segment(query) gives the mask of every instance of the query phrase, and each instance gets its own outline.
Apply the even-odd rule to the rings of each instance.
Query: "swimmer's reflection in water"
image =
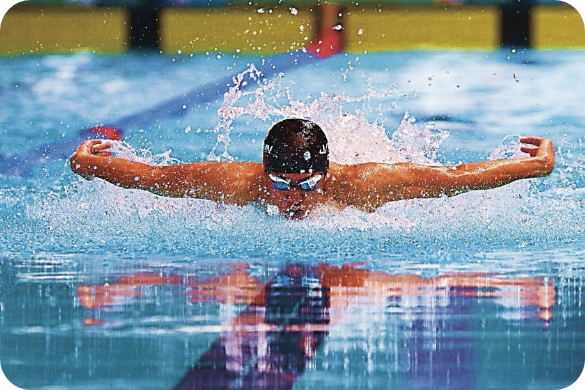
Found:
[[[304,373],[307,364],[328,334],[329,316],[329,292],[320,282],[321,275],[303,266],[296,265],[288,267],[264,287],[263,300],[251,305],[238,317],[236,326],[216,340],[209,349],[187,373],[174,390],[213,389],[269,389],[278,390],[291,389],[296,378]]]
[[[322,129],[315,123],[302,119],[288,119],[276,123],[270,130],[263,145],[263,162],[198,162],[179,165],[153,166],[112,156],[110,141],[90,140],[83,143],[71,158],[71,169],[84,177],[98,177],[122,187],[146,190],[163,196],[203,198],[222,203],[241,205],[259,203],[266,207],[275,206],[283,216],[289,219],[303,219],[318,206],[323,205],[339,209],[350,206],[371,213],[388,202],[415,198],[428,198],[456,195],[467,191],[494,188],[522,179],[544,176],[551,173],[555,164],[555,154],[552,141],[546,138],[524,137],[520,141],[527,145],[520,147],[528,156],[514,159],[485,161],[454,166],[433,166],[409,163],[369,163],[346,165],[330,162],[328,141]]]
[[[296,379],[306,371],[310,360],[319,354],[319,349],[335,323],[348,322],[371,328],[373,319],[367,315],[362,318],[355,314],[362,309],[369,314],[372,306],[379,306],[384,314],[380,327],[400,330],[384,341],[384,351],[396,351],[395,355],[383,354],[384,373],[391,364],[396,375],[405,375],[404,381],[412,380],[421,388],[466,388],[476,376],[478,357],[472,334],[484,334],[482,314],[502,306],[515,309],[511,317],[541,323],[546,329],[551,319],[556,294],[551,280],[536,278],[521,278],[513,279],[478,273],[447,274],[434,278],[425,278],[418,275],[392,275],[385,272],[360,269],[364,264],[346,265],[339,267],[323,264],[311,267],[293,264],[287,266],[265,285],[238,266],[228,274],[204,278],[193,276],[138,274],[121,278],[114,283],[92,286],[79,286],[78,295],[81,305],[89,309],[95,309],[129,303],[143,295],[145,286],[164,285],[184,286],[191,302],[221,302],[250,304],[237,317],[222,326],[222,333],[178,382],[176,389],[291,389]],[[343,350],[335,351],[336,338],[329,347],[327,358],[334,366],[336,357],[359,359],[360,349],[343,339]],[[89,326],[108,326],[104,319],[88,318],[84,323]],[[358,337],[354,328],[350,326],[350,337]],[[350,316],[346,315],[349,307],[353,307]],[[369,345],[367,350],[376,349],[376,345]],[[339,331],[348,334],[343,325]]]

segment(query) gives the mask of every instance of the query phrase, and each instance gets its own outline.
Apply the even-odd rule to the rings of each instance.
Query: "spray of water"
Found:
[[[283,86],[281,80],[260,80],[261,73],[253,65],[233,79],[234,84],[225,95],[223,103],[218,111],[218,122],[214,130],[218,137],[207,158],[211,161],[232,161],[236,158],[229,152],[234,121],[244,116],[273,122],[292,117],[313,120],[323,128],[329,140],[332,161],[342,164],[357,164],[367,162],[393,163],[406,162],[440,165],[436,152],[449,135],[448,131],[437,128],[432,122],[420,123],[406,111],[398,128],[389,136],[380,119],[387,105],[395,106],[395,101],[403,95],[394,88],[384,91],[375,91],[368,82],[366,93],[360,96],[335,95],[323,93],[313,100],[304,102],[292,97],[293,85]],[[504,209],[511,216],[517,209],[510,212],[510,201],[518,191],[526,193],[530,186],[517,183],[512,186],[492,193],[479,192],[454,198],[404,201],[386,205],[373,214],[366,214],[351,207],[339,213],[325,208],[316,214],[319,220],[324,218],[335,227],[357,227],[362,230],[392,227],[402,229],[411,229],[422,222],[438,217],[437,224],[443,225],[448,219],[466,219],[466,210],[477,209],[478,205],[484,210],[483,223],[492,216],[497,220],[502,209],[501,204],[509,204]],[[170,157],[170,151],[153,156],[148,150],[134,150],[127,144],[116,142],[113,147],[114,154],[128,159],[156,165],[166,165],[180,162]],[[505,137],[502,143],[491,155],[491,159],[516,157],[521,154],[519,147],[519,135]],[[259,86],[252,90],[241,90],[248,83],[255,83]],[[273,216],[279,214],[269,208],[268,215]],[[372,111],[375,118],[367,118]],[[182,207],[176,204],[172,207]]]
[[[248,117],[275,122],[287,118],[299,118],[311,120],[319,124],[326,134],[330,145],[330,159],[340,164],[357,164],[367,162],[378,162],[385,163],[408,162],[439,165],[435,152],[449,135],[448,131],[439,129],[432,123],[417,123],[416,119],[406,112],[399,126],[389,138],[386,127],[379,123],[386,104],[395,107],[395,100],[403,96],[394,88],[387,91],[375,91],[368,82],[367,92],[360,96],[335,95],[323,93],[316,99],[306,102],[297,100],[292,97],[292,85],[284,87],[278,80],[260,80],[261,73],[251,64],[248,69],[233,78],[234,84],[225,95],[223,102],[218,111],[218,122],[214,129],[217,139],[207,157],[209,161],[234,161],[235,157],[228,151],[232,142],[233,121],[241,117]],[[155,156],[148,149],[136,150],[122,142],[113,142],[112,151],[118,156],[131,160],[157,165],[167,165],[181,162],[170,156],[170,151]],[[250,82],[257,83],[258,87],[251,91],[245,91],[241,88]],[[375,117],[372,121],[367,116],[370,111],[375,111]],[[378,102],[380,102],[374,109],[370,107]],[[360,108],[355,108],[355,104],[361,104]]]
[[[434,245],[446,245],[459,248],[505,242],[522,247],[546,234],[545,243],[554,236],[564,240],[569,236],[556,226],[556,216],[565,214],[569,206],[577,212],[581,203],[565,201],[576,196],[572,193],[557,195],[558,189],[533,191],[540,181],[521,181],[495,190],[471,192],[450,198],[418,199],[388,203],[373,213],[366,213],[351,207],[341,211],[323,208],[304,221],[288,221],[253,205],[242,207],[218,204],[207,200],[163,198],[140,190],[124,190],[98,180],[87,182],[79,179],[65,194],[53,193],[33,199],[23,211],[31,222],[28,235],[22,235],[22,247],[28,247],[30,239],[39,241],[35,249],[62,247],[83,251],[129,251],[132,258],[141,253],[187,253],[209,257],[287,257],[299,244],[303,246],[302,256],[356,256],[360,254],[409,251]],[[407,112],[396,130],[384,127],[382,116],[402,95],[395,90],[375,91],[371,88],[362,96],[321,94],[309,101],[293,99],[294,84],[283,86],[281,80],[261,82],[257,70],[252,66],[237,77],[218,112],[217,139],[208,156],[209,160],[226,161],[237,159],[230,151],[241,139],[230,137],[236,119],[250,118],[273,123],[285,118],[296,117],[313,120],[323,128],[329,139],[332,160],[344,164],[367,162],[409,162],[439,165],[436,153],[449,134],[432,123],[420,123]],[[179,164],[170,151],[156,155],[147,150],[136,150],[122,142],[113,142],[113,152],[118,156],[155,165]],[[505,137],[489,159],[519,157],[519,135]],[[583,235],[582,224],[571,224],[576,238]],[[246,82],[258,83],[257,89],[241,90]],[[583,217],[573,217],[578,222]]]

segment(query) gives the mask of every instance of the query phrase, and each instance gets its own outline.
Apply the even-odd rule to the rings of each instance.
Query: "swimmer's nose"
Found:
[[[296,189],[291,189],[287,191],[286,190],[286,195],[285,199],[290,202],[294,203],[302,201],[306,195],[304,191],[294,188]]]

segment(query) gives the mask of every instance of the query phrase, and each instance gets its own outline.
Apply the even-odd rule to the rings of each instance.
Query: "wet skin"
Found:
[[[123,188],[141,189],[164,196],[208,199],[216,202],[243,206],[252,203],[276,206],[285,217],[291,219],[302,219],[318,205],[332,206],[340,210],[349,206],[371,213],[387,202],[418,198],[433,198],[445,195],[452,196],[468,191],[495,188],[518,180],[545,176],[551,173],[555,164],[555,151],[551,140],[538,137],[526,137],[519,139],[523,144],[520,149],[528,156],[510,159],[482,161],[450,166],[433,166],[409,163],[386,164],[373,162],[353,165],[343,165],[330,162],[327,172],[313,191],[305,191],[296,186],[313,174],[276,174],[283,179],[290,180],[291,188],[287,190],[277,190],[261,162],[201,162],[164,166],[153,166],[112,156],[111,141],[90,140],[83,143],[71,157],[71,170],[86,178],[98,177]]]

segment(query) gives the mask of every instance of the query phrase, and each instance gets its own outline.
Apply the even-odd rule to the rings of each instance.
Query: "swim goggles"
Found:
[[[293,185],[291,184],[291,180],[269,174],[269,177],[272,182],[273,186],[278,190],[284,191],[289,190],[293,188],[298,188],[305,191],[311,191],[315,190],[321,180],[323,176],[319,174],[312,176],[297,183]]]

